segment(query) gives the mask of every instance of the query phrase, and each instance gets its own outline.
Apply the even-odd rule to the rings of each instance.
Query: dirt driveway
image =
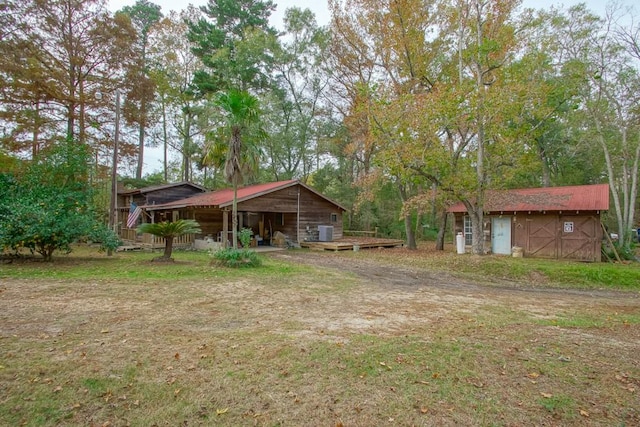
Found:
[[[435,325],[440,320],[466,314],[473,316],[486,309],[505,308],[515,313],[520,312],[542,319],[550,319],[580,313],[599,313],[636,314],[640,312],[640,293],[599,290],[586,290],[554,289],[534,287],[527,283],[470,281],[454,277],[447,273],[392,265],[368,258],[364,255],[353,257],[334,252],[286,251],[268,255],[275,258],[354,275],[364,285],[352,291],[360,295],[356,298],[332,301],[337,307],[327,310],[327,300],[322,306],[324,310],[317,322],[322,323],[322,318],[328,318],[326,327],[330,329],[376,329],[377,333],[406,330],[408,325]],[[620,346],[640,348],[640,329],[626,329],[621,337]],[[607,331],[606,340],[614,340],[615,331]],[[406,252],[394,249],[400,258]]]

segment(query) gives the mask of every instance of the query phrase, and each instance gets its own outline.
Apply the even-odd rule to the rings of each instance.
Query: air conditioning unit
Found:
[[[319,235],[318,240],[321,242],[331,242],[333,239],[333,226],[325,226],[322,225],[318,226],[318,233]]]

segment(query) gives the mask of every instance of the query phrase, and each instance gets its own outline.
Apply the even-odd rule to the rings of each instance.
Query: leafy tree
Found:
[[[626,28],[617,19],[617,14],[621,12],[611,8],[606,18],[602,19],[589,12],[584,5],[576,5],[565,11],[555,11],[551,17],[556,36],[563,41],[558,50],[558,55],[562,60],[562,76],[575,86],[577,107],[570,122],[584,156],[589,156],[590,161],[601,167],[590,180],[598,182],[606,175],[612,195],[612,212],[614,216],[620,241],[623,246],[629,246],[632,240],[631,230],[635,223],[635,211],[639,187],[638,182],[640,166],[640,112],[638,108],[640,88],[640,55],[637,47],[640,39],[637,22],[632,19]]]
[[[257,165],[257,158],[260,154],[258,143],[265,138],[265,133],[260,124],[260,112],[257,98],[247,92],[234,90],[219,95],[215,103],[223,112],[225,125],[214,137],[207,149],[204,162],[213,163],[222,161],[221,152],[225,148],[224,164],[225,178],[232,184],[234,191],[232,215],[233,248],[237,250],[237,229],[238,225],[237,210],[237,190],[243,179],[243,175],[252,160]]]
[[[203,103],[196,95],[191,85],[195,72],[202,68],[202,63],[193,53],[187,38],[188,26],[186,21],[197,20],[200,15],[199,10],[191,6],[179,14],[173,13],[158,23],[154,28],[151,38],[150,54],[152,64],[150,75],[156,86],[159,114],[161,121],[157,134],[164,147],[164,167],[165,181],[168,181],[168,149],[170,148],[181,154],[180,170],[181,180],[192,181],[194,177],[194,164],[201,150],[203,135],[203,126],[198,118],[207,116],[203,113]]]
[[[336,33],[333,55],[351,101],[345,123],[351,132],[352,147],[362,147],[351,151],[361,155],[364,172],[394,181],[405,204],[404,214],[408,237],[411,233],[407,201],[414,199],[409,190],[431,191],[432,185],[465,204],[473,223],[473,251],[483,253],[483,220],[484,194],[488,188],[506,185],[502,177],[509,176],[524,152],[524,145],[518,143],[520,128],[514,126],[514,102],[520,102],[518,81],[508,72],[520,45],[517,36],[524,25],[516,21],[517,2],[512,0],[491,0],[445,1],[433,4],[418,0],[376,2],[369,0],[347,0],[334,3],[334,19],[332,25]]]
[[[201,10],[209,20],[205,18],[190,22],[189,39],[194,45],[193,51],[202,61],[206,68],[196,73],[194,83],[201,94],[214,93],[235,88],[242,90],[255,89],[268,87],[270,79],[268,69],[270,61],[269,46],[276,32],[269,24],[269,17],[276,7],[271,0],[210,0],[206,6],[202,6]]]
[[[110,17],[103,2],[95,0],[55,0],[49,1],[25,0],[21,1],[9,1],[7,6],[19,16],[15,25],[11,25],[11,18],[17,15],[0,13],[0,24],[4,27],[5,19],[12,30],[0,37],[0,55],[5,83],[1,100],[2,117],[9,122],[10,137],[14,145],[11,151],[20,152],[29,147],[33,157],[43,145],[50,144],[63,132],[69,140],[90,144],[89,135],[101,120],[100,108],[104,106],[95,96],[96,92],[112,92],[123,69],[130,65],[130,46],[134,29],[124,20]]]
[[[323,133],[326,117],[323,99],[328,83],[328,74],[324,69],[323,63],[329,42],[329,34],[326,28],[319,27],[312,12],[308,9],[290,8],[285,11],[284,25],[286,35],[275,48],[273,64],[274,78],[277,88],[261,98],[265,108],[264,123],[269,132],[269,138],[265,141],[266,167],[270,179],[280,180],[306,176],[320,164],[320,140]]]
[[[42,151],[22,173],[4,176],[0,196],[0,246],[18,251],[22,247],[38,253],[47,261],[51,261],[53,254],[56,250],[70,251],[70,245],[80,239],[99,240],[105,249],[114,249],[120,244],[115,234],[101,223],[91,204],[93,194],[88,184],[88,167],[90,158],[87,147],[72,141],[63,141],[55,146]]]
[[[200,233],[201,231],[199,224],[194,220],[188,220],[180,219],[173,222],[148,223],[144,223],[139,226],[137,230],[141,233],[148,233],[161,238],[165,239],[165,246],[163,256],[159,258],[166,261],[171,259],[173,244],[175,238],[186,234],[191,234]]]
[[[132,23],[138,34],[137,41],[134,46],[137,54],[136,66],[129,69],[129,76],[127,80],[131,87],[124,110],[125,118],[138,124],[138,155],[136,171],[136,178],[141,179],[142,175],[146,129],[150,123],[151,103],[155,96],[155,88],[154,81],[148,77],[150,68],[148,51],[151,28],[158,23],[162,17],[161,7],[146,0],[137,0],[133,6],[124,6],[120,12],[130,17]]]

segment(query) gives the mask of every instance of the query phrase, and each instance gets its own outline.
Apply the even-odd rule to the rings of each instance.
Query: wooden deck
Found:
[[[300,246],[304,248],[309,248],[313,250],[323,250],[332,251],[353,250],[379,248],[389,248],[401,246],[404,244],[404,240],[392,239],[345,237],[341,239],[330,242],[301,242]]]

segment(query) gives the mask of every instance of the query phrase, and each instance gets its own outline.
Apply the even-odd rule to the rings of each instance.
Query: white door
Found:
[[[496,217],[492,219],[492,232],[491,230],[492,238],[492,252],[495,254],[511,255],[511,217]]]

